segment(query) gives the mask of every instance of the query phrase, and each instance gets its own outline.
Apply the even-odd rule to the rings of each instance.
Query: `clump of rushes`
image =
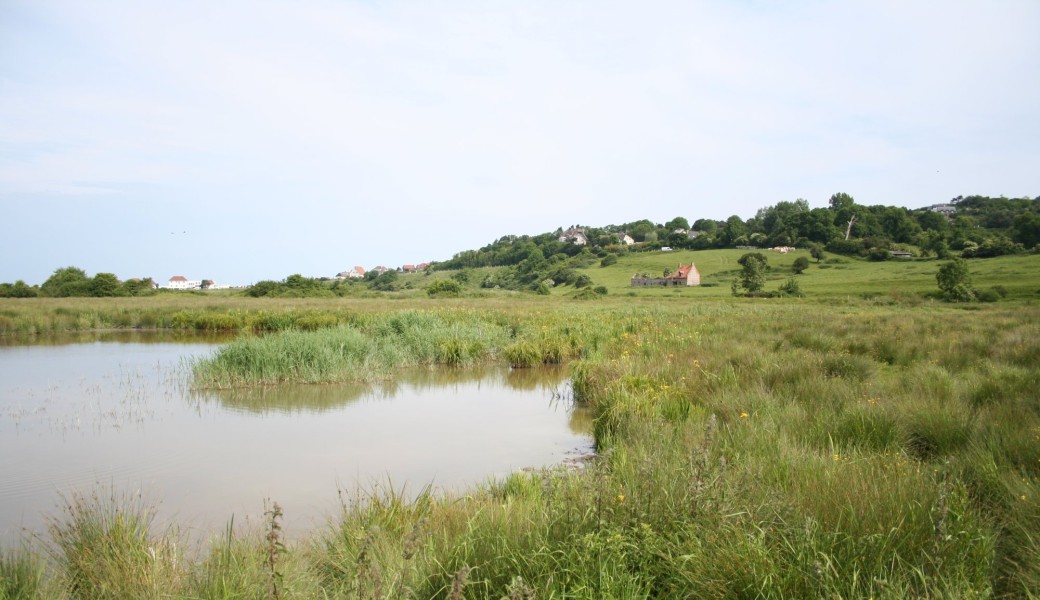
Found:
[[[112,599],[158,597],[167,590],[176,588],[182,575],[177,566],[176,546],[169,538],[152,536],[151,530],[155,510],[145,505],[140,495],[117,495],[113,492],[107,499],[96,494],[88,495],[73,494],[66,499],[62,516],[54,519],[49,524],[50,551],[64,588],[74,598]]]
[[[25,548],[20,552],[8,553],[0,549],[0,598],[7,599],[26,599],[43,597],[43,583],[44,567],[42,562],[34,556],[29,549]]]
[[[532,342],[528,340],[520,340],[511,344],[504,349],[503,353],[512,368],[529,368],[542,363],[542,356],[537,346]]]
[[[480,315],[465,319],[456,314],[406,311],[372,319],[362,325],[344,325],[307,332],[293,330],[257,337],[242,337],[220,348],[212,357],[195,360],[191,366],[194,382],[199,387],[222,388],[252,385],[266,385],[284,382],[321,383],[381,379],[397,368],[440,364],[453,365],[470,365],[494,361],[511,336],[506,328]]]

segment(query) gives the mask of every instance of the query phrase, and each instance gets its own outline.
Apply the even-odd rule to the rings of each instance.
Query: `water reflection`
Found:
[[[236,337],[236,333],[220,332],[207,332],[168,330],[110,330],[108,331],[93,331],[50,333],[29,335],[20,334],[0,336],[0,347],[45,346],[63,346],[81,344],[104,343],[162,344],[166,343],[187,344],[216,344],[228,342]]]
[[[78,335],[22,347],[0,346],[0,545],[18,540],[21,525],[39,531],[43,515],[54,514],[58,494],[104,487],[139,490],[161,501],[160,512],[182,524],[214,531],[225,526],[228,518],[262,514],[264,497],[277,500],[286,510],[286,525],[297,529],[317,524],[336,507],[336,491],[380,481],[410,488],[461,489],[522,468],[552,465],[591,451],[590,417],[572,403],[563,369],[419,369],[402,373],[397,380],[370,387],[345,385],[280,386],[230,391],[190,391],[182,365],[186,356],[210,354],[215,347],[192,334],[189,343],[172,343],[159,332],[137,336],[122,332]]]
[[[477,368],[427,368],[407,370],[396,373],[393,379],[372,384],[353,383],[341,384],[287,384],[229,389],[196,391],[193,396],[199,402],[218,402],[228,409],[262,414],[269,412],[322,412],[342,407],[363,398],[390,400],[402,393],[415,393],[464,384],[476,384],[478,388],[524,391],[544,391],[563,400],[569,399],[565,368],[553,367],[530,369],[512,369],[501,367],[481,367]]]

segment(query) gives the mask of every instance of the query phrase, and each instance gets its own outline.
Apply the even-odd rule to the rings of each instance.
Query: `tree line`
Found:
[[[647,219],[600,227],[581,226],[533,235],[507,235],[479,249],[460,252],[448,260],[432,264],[430,269],[463,271],[483,267],[502,267],[477,282],[480,287],[542,291],[558,285],[588,286],[576,270],[600,261],[605,266],[627,252],[652,251],[667,247],[692,250],[745,247],[749,249],[788,246],[811,248],[815,255],[825,249],[833,254],[854,255],[882,261],[891,257],[891,250],[905,249],[942,258],[980,258],[1040,250],[1040,197],[1015,199],[977,196],[956,197],[947,204],[953,209],[950,215],[927,208],[911,209],[879,205],[860,205],[847,193],[832,194],[826,207],[810,208],[806,200],[783,201],[759,210],[748,220],[735,215],[723,220],[701,218],[692,222],[680,216],[659,225]],[[112,273],[99,273],[92,277],[74,266],[58,269],[42,286],[31,286],[22,281],[0,284],[0,297],[69,296],[134,296],[155,293],[151,278],[120,280]],[[281,296],[348,295],[358,290],[393,291],[409,287],[392,270],[385,273],[368,273],[361,281],[341,281],[292,275],[281,281],[261,281],[246,289],[247,296]],[[565,234],[576,230],[582,233],[584,244],[577,244]]]
[[[602,227],[576,227],[584,233],[586,244],[559,239],[565,235],[563,229],[535,236],[505,236],[482,248],[458,253],[452,259],[434,264],[434,269],[453,269],[495,266],[521,266],[553,257],[571,258],[585,252],[602,257],[606,254],[656,250],[665,247],[693,250],[742,247],[760,248],[782,246],[809,247],[817,246],[837,254],[887,258],[890,250],[913,246],[921,252],[945,258],[956,254],[971,258],[1017,253],[1036,248],[1040,241],[1040,197],[1015,199],[974,196],[953,198],[949,204],[954,210],[952,217],[928,208],[912,210],[900,207],[859,205],[849,194],[838,193],[831,196],[826,207],[810,208],[806,200],[783,201],[762,209],[746,220],[734,215],[725,220],[696,219],[691,226],[685,217],[677,217],[661,225],[645,220]],[[626,234],[636,243],[630,246],[621,241]]]
[[[119,297],[152,295],[156,293],[156,285],[150,277],[136,278],[120,281],[116,275],[111,273],[98,273],[90,278],[83,269],[72,266],[57,269],[41,286],[31,286],[20,280],[13,283],[0,283],[0,297],[26,298],[31,297]]]

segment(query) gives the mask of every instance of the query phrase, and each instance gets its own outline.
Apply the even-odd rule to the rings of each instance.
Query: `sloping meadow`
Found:
[[[1040,314],[1034,306],[990,306],[968,310],[951,306],[884,307],[865,303],[830,306],[795,302],[698,303],[664,307],[615,303],[575,308],[537,304],[537,310],[433,310],[366,313],[351,323],[310,332],[290,331],[240,339],[194,367],[195,385],[217,387],[356,380],[388,376],[403,366],[502,363],[518,368],[543,363],[569,364],[575,399],[593,408],[598,458],[580,469],[522,472],[451,499],[378,487],[344,495],[342,512],[305,540],[282,547],[274,509],[266,531],[229,531],[204,552],[171,558],[170,532],[134,546],[159,549],[137,594],[124,583],[109,587],[137,597],[156,597],[156,588],[173,597],[499,598],[850,597],[1031,597],[1040,590]],[[49,545],[57,569],[44,576],[29,554],[7,553],[0,564],[9,595],[16,581],[47,596],[107,589],[82,580],[65,555],[64,535]],[[63,532],[97,512],[74,507],[54,531]]]

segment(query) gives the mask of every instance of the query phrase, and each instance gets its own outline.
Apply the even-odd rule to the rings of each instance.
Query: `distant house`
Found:
[[[631,280],[632,287],[666,287],[689,286],[700,286],[700,274],[694,264],[684,265],[680,263],[676,271],[667,276],[661,277],[649,277],[645,275],[634,275]]]
[[[575,227],[571,227],[562,233],[558,239],[562,242],[569,242],[578,245],[588,245],[588,238],[582,229]]]
[[[406,264],[401,267],[401,271],[406,272],[413,272],[417,270],[416,266],[412,264]]]
[[[378,274],[382,274],[390,270],[386,267],[381,265],[373,268],[372,271]]]
[[[352,270],[348,271],[341,272],[337,274],[336,278],[341,280],[346,279],[356,279],[363,278],[366,272],[364,268],[360,266],[355,266]]]
[[[632,245],[636,242],[631,236],[626,233],[621,233],[623,234],[619,234],[619,239],[622,244],[627,245]]]
[[[957,210],[956,206],[952,204],[945,203],[943,204],[939,204],[933,205],[928,207],[928,210],[942,214],[949,219],[953,217]]]
[[[202,280],[189,280],[182,276],[178,275],[170,278],[166,287],[168,289],[182,290],[199,289],[202,287]]]

